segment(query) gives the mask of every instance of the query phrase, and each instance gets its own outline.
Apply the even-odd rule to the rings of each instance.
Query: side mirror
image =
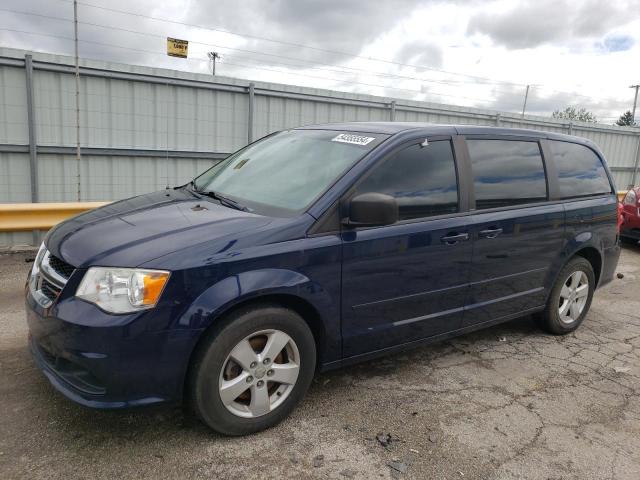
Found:
[[[364,193],[352,198],[349,204],[349,215],[345,222],[346,225],[353,226],[380,226],[393,224],[398,221],[398,207],[396,199],[392,196],[380,193]]]

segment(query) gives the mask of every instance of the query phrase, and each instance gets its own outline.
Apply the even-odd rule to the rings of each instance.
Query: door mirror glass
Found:
[[[398,206],[395,198],[386,194],[369,192],[358,195],[351,199],[349,206],[349,215],[347,224],[353,226],[380,226],[393,224],[398,221]]]

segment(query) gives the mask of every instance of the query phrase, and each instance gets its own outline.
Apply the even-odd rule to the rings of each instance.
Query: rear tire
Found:
[[[238,310],[225,319],[221,327],[208,335],[200,344],[191,369],[189,385],[190,403],[196,415],[212,429],[225,435],[235,436],[246,435],[272,427],[288,416],[304,396],[313,378],[316,361],[316,348],[313,334],[304,320],[295,311],[275,305],[265,304]]]
[[[548,332],[557,335],[562,335],[572,332],[577,329],[584,319],[589,310],[595,287],[595,275],[590,262],[581,257],[575,257],[568,262],[559,273],[548,300],[545,310],[538,315],[536,319],[541,327]]]

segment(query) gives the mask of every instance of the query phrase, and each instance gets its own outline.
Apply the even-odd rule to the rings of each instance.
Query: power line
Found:
[[[300,48],[304,48],[326,53],[348,57],[356,58],[399,66],[404,66],[429,70],[450,75],[461,76],[477,80],[481,80],[487,83],[498,84],[521,87],[526,87],[527,84],[501,80],[496,80],[486,77],[472,75],[440,69],[423,65],[418,65],[393,61],[374,57],[369,57],[353,53],[333,50],[293,42],[289,42],[256,35],[235,32],[227,29],[217,28],[200,25],[164,18],[147,15],[109,7],[102,6],[80,1],[79,4],[89,7],[122,14],[135,16],[155,21],[168,23],[195,28],[223,33],[240,37],[260,40]],[[556,92],[593,99],[593,97],[572,92],[564,92],[555,90]],[[611,101],[608,99],[602,99],[600,100]]]
[[[421,78],[382,72],[378,72],[346,66],[335,66],[339,68],[359,72],[375,76],[381,76],[414,80],[426,83],[433,83],[453,86],[468,82],[447,81]],[[320,62],[316,62],[283,55],[279,55],[225,46],[190,40],[190,43],[207,47],[219,48],[250,53],[272,57],[281,58],[317,65],[324,65],[332,67],[335,65]],[[123,28],[99,24],[91,22],[81,21],[80,24],[91,26],[112,30],[117,30],[139,35],[165,39],[165,36],[146,32],[140,32]],[[309,66],[297,64],[290,64],[280,63],[286,65],[302,68],[318,69],[338,73],[350,73],[336,69],[335,68],[329,69],[313,66]],[[505,90],[493,90],[495,91],[507,93]]]
[[[99,42],[88,40],[78,39],[79,43],[83,43],[117,48],[156,55],[169,59],[165,52],[161,52],[117,45],[103,42]],[[16,33],[49,37],[73,42],[75,38],[66,36],[56,35],[15,29],[1,28],[0,26],[0,31],[4,31]],[[204,60],[200,60],[192,58],[185,59],[180,59],[180,61],[197,62],[200,66]],[[90,60],[100,60],[102,59],[84,57]],[[65,1],[67,0],[60,0]]]
[[[422,94],[466,99],[475,101],[488,102],[494,101],[493,99],[469,97],[465,96],[449,94],[438,92],[425,91],[419,90],[387,86],[389,85],[374,84],[326,77],[322,77],[304,74],[293,72],[289,72],[251,65],[235,63],[225,61],[224,64],[248,68],[253,68],[277,73],[297,75],[311,78],[315,78],[327,80],[331,80],[339,82],[348,83],[372,87],[376,87]],[[505,104],[508,105],[513,106],[513,104]]]
[[[468,99],[475,101],[492,101],[492,100],[433,92],[428,92],[403,88],[392,87],[385,85],[371,84],[349,80],[314,76],[268,69],[254,65],[234,64],[240,66],[291,75],[296,75],[368,86],[408,91],[417,93]],[[427,83],[433,83],[451,86],[472,82],[466,81],[442,80],[428,79],[397,74],[373,71],[345,66],[335,66],[340,68],[380,77],[399,78]],[[423,68],[452,75],[458,75],[482,80],[481,84],[488,85],[496,84],[519,85],[514,83],[493,80],[485,77],[480,77],[435,69],[429,67],[406,64],[339,52],[327,51],[360,58],[416,68]],[[95,5],[84,2],[77,2],[78,4],[123,14],[147,18],[152,20],[178,24],[198,28],[215,31],[221,31],[235,35],[242,36],[242,34],[166,19]],[[283,58],[306,63],[333,66],[329,64],[280,55],[209,44],[202,42],[192,41],[191,43],[267,56]],[[82,24],[112,30],[119,30],[134,34],[160,38],[166,38],[161,35],[127,29],[121,27],[109,26],[91,22],[78,21]],[[74,22],[67,18],[22,11],[0,8],[1,11],[69,22]],[[157,52],[86,40],[81,40],[82,43],[88,43],[126,49],[159,55],[164,55]],[[317,69],[342,74],[350,74],[346,71],[296,64],[271,62],[291,67]],[[596,97],[550,89],[541,85],[535,85],[537,87],[554,92],[596,100]],[[20,33],[49,36],[56,38],[70,39],[65,37],[11,29],[4,30]],[[317,48],[300,44],[278,41],[262,37],[257,38],[278,43],[288,43],[305,48]],[[494,89],[494,92],[511,93],[516,92],[509,92]],[[610,102],[613,100],[601,98],[599,100]],[[64,2],[73,3],[73,0],[59,0]],[[254,60],[250,56],[248,60]]]
[[[474,101],[491,102],[493,99],[483,99],[458,95],[447,94],[440,92],[433,92],[388,86],[389,85],[374,84],[344,79],[340,79],[302,74],[295,72],[287,72],[251,65],[226,62],[226,64],[263,70],[283,74],[303,76],[307,77],[373,87],[437,96],[466,99]],[[117,45],[103,42],[99,42],[87,40],[80,40],[81,43],[85,43],[106,46],[147,53],[165,55],[159,52]],[[144,32],[137,32],[117,27],[112,27],[80,21],[78,23],[105,28],[113,28],[117,30],[123,30],[131,33],[156,37],[161,38],[165,38],[163,36]],[[14,32],[47,36],[73,41],[75,38],[11,29],[0,29]],[[28,12],[22,12],[12,11],[12,13],[19,13],[37,16],[46,18],[73,22],[73,20],[47,15]],[[411,78],[415,80],[429,82],[428,80],[416,78]],[[200,42],[191,42],[193,43],[211,46]],[[300,66],[283,63],[281,65],[296,66]],[[333,71],[340,73],[348,73],[348,72]],[[0,10],[8,11],[6,9],[0,8]],[[445,84],[449,85],[445,82],[436,82]],[[364,69],[363,72],[370,73]]]
[[[463,76],[469,78],[478,79],[498,84],[502,84],[514,86],[526,86],[524,84],[513,82],[490,79],[492,78],[471,75],[458,72],[453,72],[422,65],[411,64],[382,59],[374,57],[369,57],[352,53],[336,51],[293,42],[282,41],[260,36],[234,32],[230,30],[205,26],[164,18],[152,16],[134,12],[107,7],[79,1],[79,4],[89,7],[122,14],[135,16],[155,21],[170,23],[183,26],[218,32],[241,37],[255,39],[300,48],[304,48],[326,53],[348,57],[363,59],[369,61],[373,61],[395,65],[430,70],[451,75]],[[72,1],[70,0],[61,0],[64,1]]]
[[[236,51],[251,53],[264,56],[287,59],[314,65],[322,65],[360,72],[371,75],[406,79],[418,81],[426,83],[433,83],[447,85],[456,85],[472,83],[478,83],[469,81],[440,80],[415,77],[384,72],[380,72],[346,66],[339,66],[326,63],[307,60],[294,57],[255,51],[190,40],[190,43],[207,47],[220,48]],[[111,30],[116,30],[138,35],[165,39],[164,35],[138,31],[116,26],[107,25],[86,21],[78,21],[79,24]],[[73,22],[73,20],[61,17],[30,12],[26,12],[0,8],[0,11],[4,11],[43,18],[69,22]],[[319,67],[300,65],[288,64],[294,66],[302,68],[313,68],[318,69]],[[328,71],[339,73],[349,73],[334,69]],[[482,84],[491,85],[497,82],[479,82]],[[494,90],[495,91],[509,93],[503,90]]]
[[[409,92],[439,97],[461,98],[474,101],[487,102],[495,101],[493,99],[472,97],[450,94],[434,91],[424,91],[412,89],[395,87],[379,84],[374,84],[350,80],[304,74],[296,72],[277,70],[259,66],[247,64],[235,63],[225,61],[224,64],[240,67],[261,70],[281,74],[305,77],[371,87],[384,88],[392,90]],[[79,39],[80,43],[116,48],[166,57],[166,53],[162,52],[119,45],[103,42]],[[5,31],[56,38],[72,42],[74,37],[69,37],[14,29],[0,28],[0,30]],[[184,60],[195,62],[200,66],[206,60],[202,59],[189,58]],[[504,103],[503,105],[516,108],[516,104]]]
[[[80,5],[112,12],[144,18],[156,21],[169,23],[206,30],[215,31],[242,37],[253,38],[261,40],[336,54],[408,67],[426,69],[450,75],[461,76],[478,80],[482,80],[484,84],[507,85],[522,87],[526,87],[526,84],[522,84],[448,71],[420,65],[409,64],[325,49],[302,44],[271,39],[264,37],[238,33],[223,29],[209,27],[168,19],[107,7],[91,4],[86,2],[78,1]],[[336,66],[340,68],[359,71],[376,76],[390,76],[396,78],[404,78],[429,83],[437,83],[447,85],[454,85],[457,81],[449,81],[411,77],[390,73],[376,72],[344,66]],[[332,66],[331,64],[310,61],[293,57],[240,49],[233,47],[227,47],[194,41],[190,43],[217,48],[223,48],[268,56],[279,57],[301,62]],[[123,28],[84,21],[79,21],[79,23],[100,28],[123,31],[140,35],[161,38],[166,38],[161,35],[145,32],[141,32]],[[610,98],[601,98],[565,91],[556,90],[537,84],[536,88],[583,98],[612,102]],[[70,19],[31,12],[18,11],[9,9],[0,8],[0,11],[29,15],[62,21],[73,22]],[[72,3],[74,0],[58,0],[63,2]],[[496,90],[495,91],[505,93],[516,93]],[[467,81],[460,81],[460,83],[472,83]],[[290,65],[301,67],[300,65]]]
[[[297,64],[287,64],[295,67],[319,69],[313,65],[321,65],[338,68],[343,70],[329,69],[321,69],[338,73],[350,73],[344,70],[364,73],[368,75],[413,80],[428,83],[433,83],[453,86],[471,83],[467,81],[455,81],[451,80],[447,81],[443,80],[429,79],[385,72],[374,71],[341,65],[339,66],[326,63],[307,60],[288,56],[237,48],[214,44],[204,44],[205,45],[223,49],[253,54],[263,56],[278,58],[282,58],[310,64],[310,66]],[[493,90],[495,91],[507,93],[506,90]],[[194,41],[193,44],[202,44],[201,42]],[[480,83],[483,85],[491,85],[487,84]]]
[[[227,65],[257,69],[281,74],[299,76],[340,82],[371,87],[375,87],[434,96],[460,98],[477,101],[482,101],[489,102],[493,100],[485,99],[427,91],[395,87],[379,84],[372,84],[350,80],[316,76],[294,72],[290,72],[251,65],[237,63],[223,62]],[[115,48],[140,52],[163,56],[167,55],[162,52],[136,48],[101,42],[79,39],[80,43],[90,44]],[[0,28],[0,30],[5,31],[51,37],[66,40],[71,42],[75,40],[70,37],[13,29]],[[206,60],[200,60],[191,58],[186,60],[196,61],[200,64]]]

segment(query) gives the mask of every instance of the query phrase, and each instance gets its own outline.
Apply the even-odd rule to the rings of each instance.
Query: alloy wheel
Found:
[[[235,415],[246,418],[255,418],[269,413],[282,404],[292,391],[296,383],[300,369],[300,355],[296,344],[290,336],[279,330],[263,330],[250,335],[241,340],[231,351],[224,362],[219,379],[219,395],[226,408]]]
[[[588,300],[589,288],[589,282],[587,274],[581,270],[577,270],[570,275],[566,280],[560,292],[559,305],[558,309],[560,321],[565,324],[570,324],[576,321],[582,313]]]

